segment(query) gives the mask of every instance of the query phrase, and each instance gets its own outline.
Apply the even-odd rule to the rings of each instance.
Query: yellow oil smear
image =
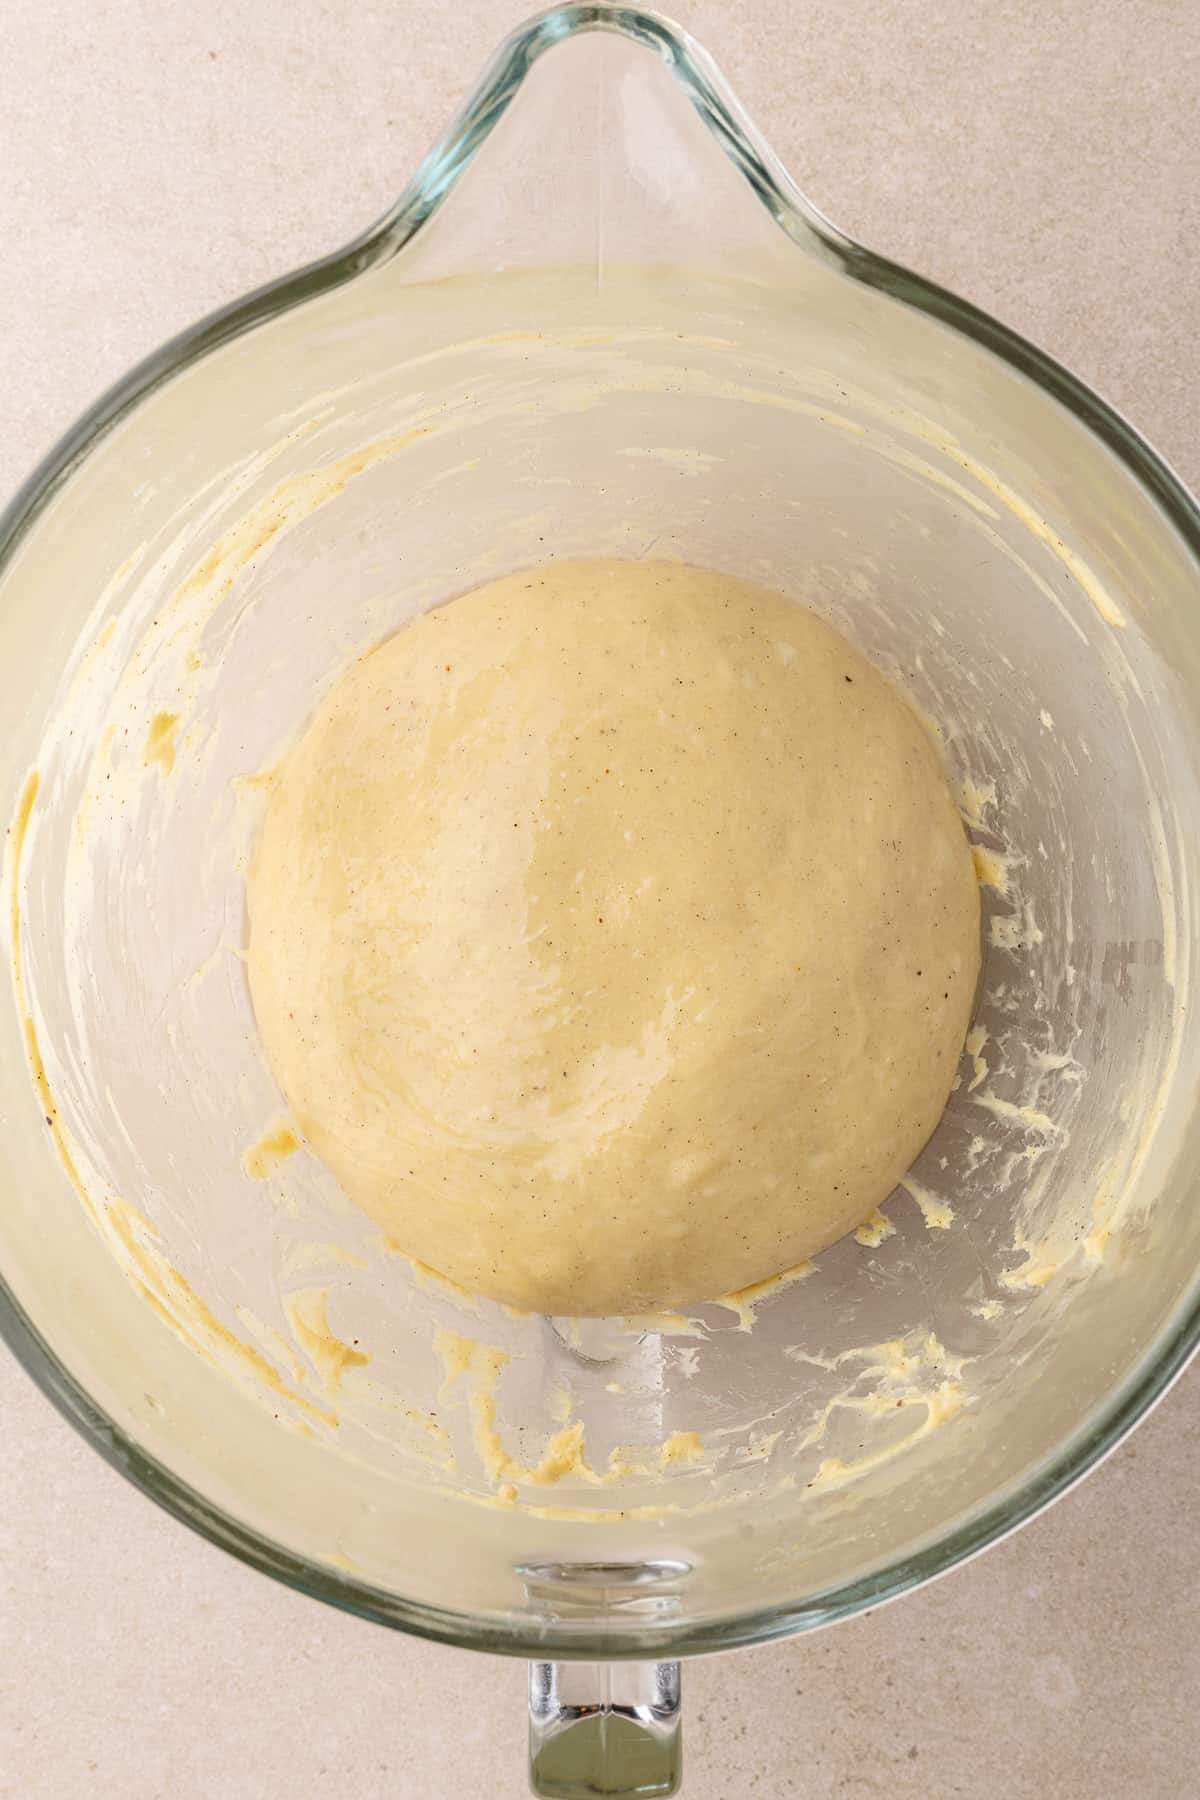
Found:
[[[169,775],[174,769],[177,745],[177,736],[180,714],[161,710],[152,717],[147,734],[143,755],[146,766],[157,764],[164,775]]]
[[[872,1416],[890,1416],[897,1402],[887,1398],[880,1392],[861,1394],[843,1392],[834,1395],[827,1401],[808,1428],[795,1443],[795,1450],[802,1451],[823,1441],[833,1418],[841,1412],[852,1412]],[[870,1372],[883,1375],[881,1368]]]
[[[102,625],[92,643],[82,658],[78,668],[71,680],[69,694],[72,701],[78,697],[98,659],[111,641],[117,624],[117,616],[114,612]],[[135,558],[130,556],[121,566],[107,584],[99,604],[116,591],[132,568]]]
[[[367,1260],[335,1242],[310,1241],[294,1244],[286,1253],[281,1264],[281,1274],[287,1280],[297,1274],[327,1267],[331,1262],[361,1269],[369,1267]]]
[[[822,1440],[833,1414],[844,1408],[883,1418],[914,1408],[923,1409],[919,1425],[905,1436],[850,1462],[837,1456],[824,1458],[808,1485],[809,1489],[844,1485],[885,1464],[955,1417],[969,1402],[962,1383],[964,1360],[948,1352],[933,1333],[924,1333],[864,1348],[837,1360],[863,1360],[866,1365],[859,1376],[877,1375],[880,1384],[873,1392],[858,1396],[847,1394],[833,1396],[797,1447],[802,1449]],[[938,1376],[933,1385],[924,1385],[921,1377]]]
[[[990,521],[998,521],[999,513],[961,482],[913,453],[883,442],[876,442],[872,447],[877,454],[899,467],[910,469],[917,473],[926,484],[937,487],[950,494],[981,518]]]
[[[1087,562],[1068,546],[1061,535],[1007,483],[968,454],[956,438],[935,421],[916,413],[909,413],[908,420],[915,433],[936,449],[956,462],[983,487],[1049,551],[1073,579],[1103,621],[1115,628],[1124,628],[1126,620],[1108,591]]]
[[[246,1305],[237,1305],[234,1310],[239,1323],[251,1339],[255,1341],[269,1358],[276,1358],[290,1373],[293,1380],[303,1383],[305,1377],[305,1370],[293,1347],[279,1330],[266,1324]]]
[[[571,1476],[591,1482],[598,1479],[586,1460],[585,1431],[582,1420],[560,1428],[548,1438],[538,1463],[532,1466],[523,1466],[506,1451],[495,1425],[496,1400],[490,1394],[478,1394],[473,1399],[476,1422],[476,1442],[489,1475],[511,1484],[551,1485]]]
[[[1016,1289],[1044,1286],[1081,1248],[1091,1268],[1106,1260],[1116,1263],[1131,1252],[1128,1240],[1113,1241],[1132,1208],[1137,1191],[1137,1181],[1154,1142],[1176,1076],[1187,1017],[1186,1009],[1180,1005],[1175,1011],[1170,1052],[1151,1099],[1137,1108],[1142,1122],[1135,1143],[1126,1142],[1121,1152],[1102,1168],[1091,1204],[1091,1228],[1081,1242],[1072,1234],[1051,1232],[1038,1242],[1017,1233],[1012,1249],[1026,1258],[1025,1263],[1000,1278],[1006,1287]],[[1064,1080],[1080,1079],[1083,1073],[1072,1057],[1059,1072]],[[1059,1062],[1060,1058],[1047,1056],[1041,1066]]]
[[[701,451],[697,448],[679,447],[654,447],[631,446],[621,450],[620,454],[625,457],[657,461],[673,469],[678,473],[689,478],[696,478],[721,462],[721,458]]]
[[[460,1284],[418,1259],[409,1258],[410,1265],[419,1285],[427,1290],[440,1291],[468,1310],[477,1314],[479,1310],[478,1297]]]
[[[1060,533],[1007,483],[967,453],[954,436],[933,420],[906,409],[905,424],[907,431],[956,464],[1043,545],[1071,577],[1101,619],[1117,629],[1126,626],[1123,614],[1090,565],[1067,545]],[[693,391],[714,397],[734,398],[799,415],[816,417],[827,427],[869,437],[871,450],[887,460],[920,473],[922,479],[949,492],[985,520],[997,520],[995,508],[954,477],[892,441],[893,420],[888,418],[889,437],[813,402],[716,377],[692,380]],[[627,391],[661,391],[667,378],[657,370],[621,380],[620,387]],[[1026,570],[1063,614],[1080,637],[1085,636],[1050,585]],[[857,390],[852,398],[859,407],[880,414],[879,402]],[[988,535],[1007,556],[1013,554],[997,531],[988,530]]]
[[[601,1479],[587,1462],[584,1424],[580,1421],[558,1427],[547,1439],[537,1465],[523,1465],[506,1450],[496,1423],[497,1406],[495,1388],[501,1369],[510,1360],[505,1353],[476,1344],[472,1367],[475,1380],[469,1398],[475,1447],[486,1475],[505,1498],[515,1498],[519,1485],[546,1486],[571,1478],[594,1484]]]
[[[990,1071],[987,1062],[981,1055],[989,1035],[985,1026],[978,1022],[968,1033],[965,1043],[965,1053],[971,1057],[973,1066],[973,1076],[967,1088],[968,1093],[974,1092],[987,1078]]]
[[[391,1234],[383,1232],[376,1241],[386,1254],[402,1256],[407,1261],[419,1286],[426,1291],[441,1292],[472,1313],[479,1314],[479,1305],[477,1296],[430,1265],[406,1254]]]
[[[286,1122],[279,1122],[271,1127],[265,1134],[246,1150],[242,1158],[242,1166],[248,1177],[261,1181],[270,1175],[299,1148],[300,1141],[290,1124]]]
[[[268,1358],[224,1327],[178,1270],[162,1255],[154,1228],[136,1210],[114,1197],[99,1209],[86,1189],[55,1102],[27,1001],[20,933],[20,867],[39,786],[39,774],[35,767],[27,775],[8,836],[10,946],[15,998],[22,1025],[28,1067],[60,1164],[92,1220],[120,1253],[117,1260],[133,1286],[167,1327],[205,1361],[286,1400],[325,1425],[336,1428],[338,1418],[289,1386]]]
[[[963,1409],[965,1402],[959,1384],[946,1381],[930,1394],[911,1399],[901,1399],[895,1402],[896,1407],[921,1406],[925,1409],[921,1424],[903,1440],[849,1462],[837,1457],[823,1458],[813,1479],[808,1485],[810,1489],[844,1485],[887,1463],[903,1450],[907,1450],[958,1414]]]
[[[27,999],[20,931],[20,870],[28,831],[39,786],[39,771],[34,767],[27,775],[7,837],[6,853],[8,858],[10,955],[15,999],[23,1036],[27,1065],[56,1154],[65,1173],[94,1221],[97,1217],[96,1210],[81,1177],[52,1092]]]
[[[1097,1262],[1103,1260],[1111,1238],[1120,1198],[1121,1171],[1118,1161],[1112,1161],[1102,1170],[1092,1205],[1092,1228],[1084,1241],[1084,1250],[1090,1261]]]
[[[909,711],[916,718],[941,760],[946,757],[946,738],[942,723],[917,702],[910,691],[904,674],[897,668],[882,671]]]
[[[1043,942],[1043,934],[1035,919],[1031,901],[1025,900],[1018,911],[1007,916],[993,915],[989,925],[989,939],[994,947],[1012,952],[1039,945]]]
[[[1043,1074],[1056,1075],[1067,1081],[1074,1083],[1082,1082],[1084,1075],[1083,1068],[1073,1056],[1068,1053],[1058,1053],[1043,1051],[1033,1052],[1030,1059],[1034,1066]]]
[[[270,790],[277,779],[281,764],[279,760],[258,770],[231,778],[234,790],[254,792]]]
[[[548,334],[541,329],[521,328],[512,329],[491,333],[459,345],[459,349],[496,346],[512,343],[528,343],[540,346],[547,341]],[[555,346],[570,347],[588,347],[608,345],[616,341],[612,332],[601,330],[586,331],[555,332],[551,335]]]
[[[635,1333],[652,1332],[667,1336],[677,1336],[703,1338],[707,1336],[706,1328],[700,1319],[671,1311],[664,1311],[625,1316],[622,1320],[622,1328]],[[579,1348],[578,1329],[576,1324],[572,1340],[572,1347]]]
[[[1032,535],[1046,546],[1068,572],[1103,621],[1113,628],[1125,629],[1127,621],[1106,588],[1089,566],[1039,514],[1012,489],[989,470],[977,465],[973,471],[978,479],[993,492],[1006,508]]]
[[[688,1431],[676,1430],[669,1434],[659,1450],[660,1465],[664,1468],[681,1463],[693,1463],[703,1456],[703,1445],[699,1432],[692,1430]]]
[[[708,1510],[703,1506],[685,1509],[672,1502],[648,1503],[630,1507],[597,1507],[533,1502],[521,1498],[515,1484],[505,1483],[493,1494],[483,1494],[455,1488],[441,1487],[434,1489],[449,1500],[486,1508],[518,1512],[524,1517],[557,1523],[596,1525],[624,1521],[658,1522],[669,1516]]]
[[[977,844],[972,844],[971,849],[976,878],[979,884],[988,886],[1003,894],[1008,893],[1009,868],[1008,859],[1004,854]]]
[[[745,1462],[767,1462],[783,1435],[782,1427],[772,1432],[752,1435],[747,1442],[741,1460]]]
[[[1161,809],[1152,795],[1147,795],[1151,831],[1151,850],[1162,925],[1163,959],[1163,978],[1172,991],[1176,991],[1177,961],[1179,948],[1176,915],[1176,882],[1169,853],[1166,829]],[[1183,859],[1182,842],[1176,829],[1176,841],[1180,858],[1180,877],[1183,887],[1181,916],[1186,917],[1187,882],[1186,863]],[[1138,760],[1146,772],[1140,754]],[[1185,955],[1185,969],[1189,960]]]
[[[91,791],[84,791],[72,825],[72,840],[74,849],[78,851],[85,849],[86,845],[92,797]]]
[[[416,1407],[394,1390],[360,1371],[353,1385],[354,1414],[352,1423],[356,1431],[372,1437],[380,1436],[371,1421],[371,1414],[380,1413],[397,1416],[409,1427],[413,1435],[406,1441],[398,1440],[393,1430],[388,1428],[380,1438],[390,1457],[394,1450],[444,1472],[453,1471],[457,1465],[449,1434],[439,1422],[434,1412]]]
[[[327,1566],[352,1575],[360,1575],[364,1573],[363,1567],[345,1552],[336,1551],[321,1554],[319,1560]]]
[[[948,1229],[953,1224],[955,1215],[950,1205],[921,1184],[913,1176],[909,1175],[902,1178],[899,1185],[916,1203],[920,1209],[926,1228],[940,1230]]]
[[[433,1337],[433,1347],[442,1364],[443,1377],[438,1394],[439,1403],[446,1399],[460,1378],[473,1370],[476,1353],[482,1347],[474,1340],[443,1327],[437,1327]],[[502,1352],[493,1353],[502,1356]]]
[[[270,1361],[223,1326],[179,1271],[166,1260],[158,1246],[158,1233],[132,1206],[111,1198],[101,1212],[103,1225],[124,1252],[124,1264],[132,1280],[159,1316],[191,1347],[214,1366],[226,1365],[329,1425],[337,1426],[337,1416],[321,1409],[288,1385]]]
[[[1046,1253],[1046,1249],[1017,1232],[1014,1240],[1013,1249],[1027,1258],[1023,1264],[1002,1274],[999,1279],[1002,1286],[1009,1289],[1041,1289],[1056,1275],[1066,1258]]]
[[[215,949],[185,978],[182,991],[190,993],[202,985],[213,972],[222,966],[227,958],[232,958],[245,964],[248,959],[247,952],[238,945],[227,943],[219,943]]]
[[[920,1380],[923,1375],[936,1373],[956,1391],[960,1391],[964,1360],[948,1354],[933,1333],[914,1333],[905,1338],[845,1351],[831,1361],[801,1352],[797,1346],[784,1353],[795,1359],[831,1371],[846,1363],[861,1363],[851,1388],[833,1395],[791,1448],[800,1452],[822,1442],[834,1417],[844,1410],[878,1418],[891,1417],[896,1409],[926,1403],[932,1390]],[[853,1385],[872,1377],[879,1384],[868,1393],[853,1393]],[[904,1444],[887,1447],[890,1455]]]
[[[331,1329],[327,1316],[328,1289],[311,1286],[283,1296],[283,1305],[293,1335],[323,1380],[327,1394],[336,1395],[348,1370],[366,1366],[371,1356],[339,1338]]]
[[[570,1477],[593,1483],[599,1479],[586,1460],[585,1431],[581,1421],[559,1427],[547,1440],[537,1465],[523,1466],[506,1451],[496,1423],[497,1406],[495,1388],[501,1370],[510,1358],[502,1351],[475,1344],[470,1366],[475,1379],[469,1398],[475,1446],[487,1478],[497,1487],[503,1499],[515,1499],[518,1485],[548,1486]]]
[[[986,813],[997,805],[997,790],[992,782],[975,782],[969,779],[963,782],[961,790],[960,812],[968,826],[975,830],[986,829]]]
[[[863,1223],[854,1232],[855,1239],[862,1245],[868,1247],[877,1247],[895,1232],[895,1226],[880,1208],[876,1208]]]
[[[443,1400],[463,1377],[469,1378],[468,1404],[472,1419],[474,1445],[486,1477],[496,1487],[496,1499],[505,1506],[516,1503],[521,1486],[547,1486],[571,1479],[595,1486],[612,1484],[632,1474],[653,1474],[697,1460],[703,1448],[698,1432],[673,1431],[653,1453],[653,1463],[630,1459],[630,1453],[617,1449],[611,1453],[606,1471],[598,1472],[587,1459],[584,1422],[563,1417],[562,1395],[555,1395],[555,1410],[562,1421],[546,1441],[537,1464],[522,1464],[507,1451],[497,1425],[496,1388],[501,1371],[510,1360],[508,1353],[440,1327],[434,1332],[434,1347],[445,1372],[438,1397]],[[585,1517],[577,1509],[555,1508],[553,1517]],[[659,1508],[641,1512],[639,1516],[659,1516]]]
[[[704,1447],[700,1433],[694,1430],[675,1430],[660,1445],[647,1449],[619,1446],[610,1453],[605,1474],[597,1479],[607,1483],[623,1480],[631,1476],[654,1476],[680,1465],[693,1465],[703,1459]]]
[[[754,1327],[757,1307],[777,1292],[815,1273],[816,1264],[807,1259],[775,1275],[719,1297],[712,1304],[735,1314],[737,1319],[736,1330],[749,1333]]]
[[[1000,1276],[1000,1284],[1011,1292],[1043,1289],[1065,1266],[1082,1261],[1093,1268],[1108,1257],[1112,1239],[1128,1202],[1134,1176],[1146,1151],[1142,1141],[1130,1158],[1128,1147],[1101,1168],[1092,1198],[1090,1228],[1082,1239],[1073,1222],[1061,1221],[1038,1237],[1018,1228],[1011,1249],[1025,1260]],[[1088,1272],[1086,1267],[1076,1269],[1080,1275]]]
[[[40,782],[39,771],[34,767],[29,772],[22,787],[14,816],[7,833],[7,853],[9,864],[10,942],[12,963],[18,983],[23,983],[19,928],[19,873],[25,842]],[[24,1015],[27,1010],[22,994],[20,1001],[20,1011]]]
[[[745,1494],[737,1490],[712,1494],[707,1498],[685,1504],[674,1501],[649,1502],[631,1506],[606,1508],[573,1504],[537,1503],[521,1499],[514,1490],[493,1495],[482,1495],[459,1492],[453,1494],[453,1498],[466,1500],[473,1504],[519,1511],[523,1516],[557,1522],[595,1524],[629,1520],[658,1522],[669,1517],[692,1518],[744,1505]],[[761,1502],[771,1501],[786,1492],[793,1492],[797,1485],[795,1475],[788,1471],[768,1487],[757,1490],[756,1497]]]
[[[94,1210],[81,1178],[50,1087],[32,1018],[25,1013],[22,1023],[27,1061],[46,1123],[50,1130],[55,1148],[65,1172],[85,1202],[90,1212]]]
[[[1064,1139],[1066,1131],[1044,1112],[1030,1106],[1022,1106],[986,1091],[976,1094],[973,1102],[1005,1122],[1026,1130],[1037,1133],[1047,1139]]]
[[[236,523],[218,540],[171,597],[172,612],[216,582],[220,599],[226,596],[240,571],[265,551],[290,526],[340,494],[352,479],[377,461],[392,456],[412,442],[432,432],[433,426],[419,426],[404,432],[384,436],[322,468],[299,473],[284,480],[250,514]]]
[[[111,760],[111,751],[116,733],[116,725],[110,722],[102,731],[89,768],[89,778],[93,784],[84,788],[72,825],[72,850],[78,852],[86,849],[91,809],[100,794],[100,779],[98,774],[93,775],[105,761]]]

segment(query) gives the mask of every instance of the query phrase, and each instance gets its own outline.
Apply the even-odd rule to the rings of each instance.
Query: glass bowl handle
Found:
[[[533,1662],[529,1672],[529,1737],[530,1783],[533,1793],[545,1800],[592,1800],[599,1795],[614,1800],[656,1800],[679,1792],[682,1763],[680,1663],[672,1662],[569,1663]]]

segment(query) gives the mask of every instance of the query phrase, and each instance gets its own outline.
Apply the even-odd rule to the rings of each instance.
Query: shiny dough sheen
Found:
[[[399,1248],[468,1288],[538,1313],[608,1315],[701,1301],[769,1276],[825,1247],[867,1218],[921,1150],[943,1112],[969,1021],[979,964],[979,899],[968,845],[935,746],[902,697],[841,635],[796,603],[728,576],[661,562],[561,561],[499,579],[421,617],[350,666],[325,699],[274,780],[248,885],[250,990],[269,1063],[310,1146]]]

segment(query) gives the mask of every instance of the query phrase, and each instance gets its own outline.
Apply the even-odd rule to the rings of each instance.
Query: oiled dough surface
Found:
[[[968,846],[935,747],[901,697],[838,633],[787,599],[718,574],[664,563],[554,562],[483,587],[421,617],[347,670],[287,757],[273,785],[249,882],[251,991],[267,1057],[302,1131],[352,1199],[383,1224],[400,1248],[471,1289],[548,1314],[608,1314],[693,1302],[769,1276],[833,1242],[873,1211],[922,1147],[942,1113],[968,1024],[979,960],[978,894]]]

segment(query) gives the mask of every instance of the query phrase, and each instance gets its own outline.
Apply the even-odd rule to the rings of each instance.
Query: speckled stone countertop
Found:
[[[0,487],[7,492],[99,389],[195,316],[340,243],[383,210],[523,7],[503,0],[459,0],[445,8],[316,0],[7,1],[0,73],[0,238],[6,250],[0,329]],[[801,185],[845,230],[972,298],[1060,357],[1128,414],[1193,487],[1200,486],[1198,303],[1200,288],[1200,26],[1189,0],[993,0],[988,6],[953,0],[703,0],[671,9],[712,51]],[[0,1357],[0,1795],[6,1800],[308,1800],[517,1800],[524,1791],[524,1667],[396,1637],[322,1608],[241,1567],[155,1510],[78,1440],[7,1355]],[[1200,1484],[1200,1367],[1085,1485],[1022,1533],[924,1592],[812,1639],[688,1665],[686,1800],[835,1796],[848,1800],[1173,1800],[1195,1790],[1200,1757],[1200,1563],[1193,1501]]]

